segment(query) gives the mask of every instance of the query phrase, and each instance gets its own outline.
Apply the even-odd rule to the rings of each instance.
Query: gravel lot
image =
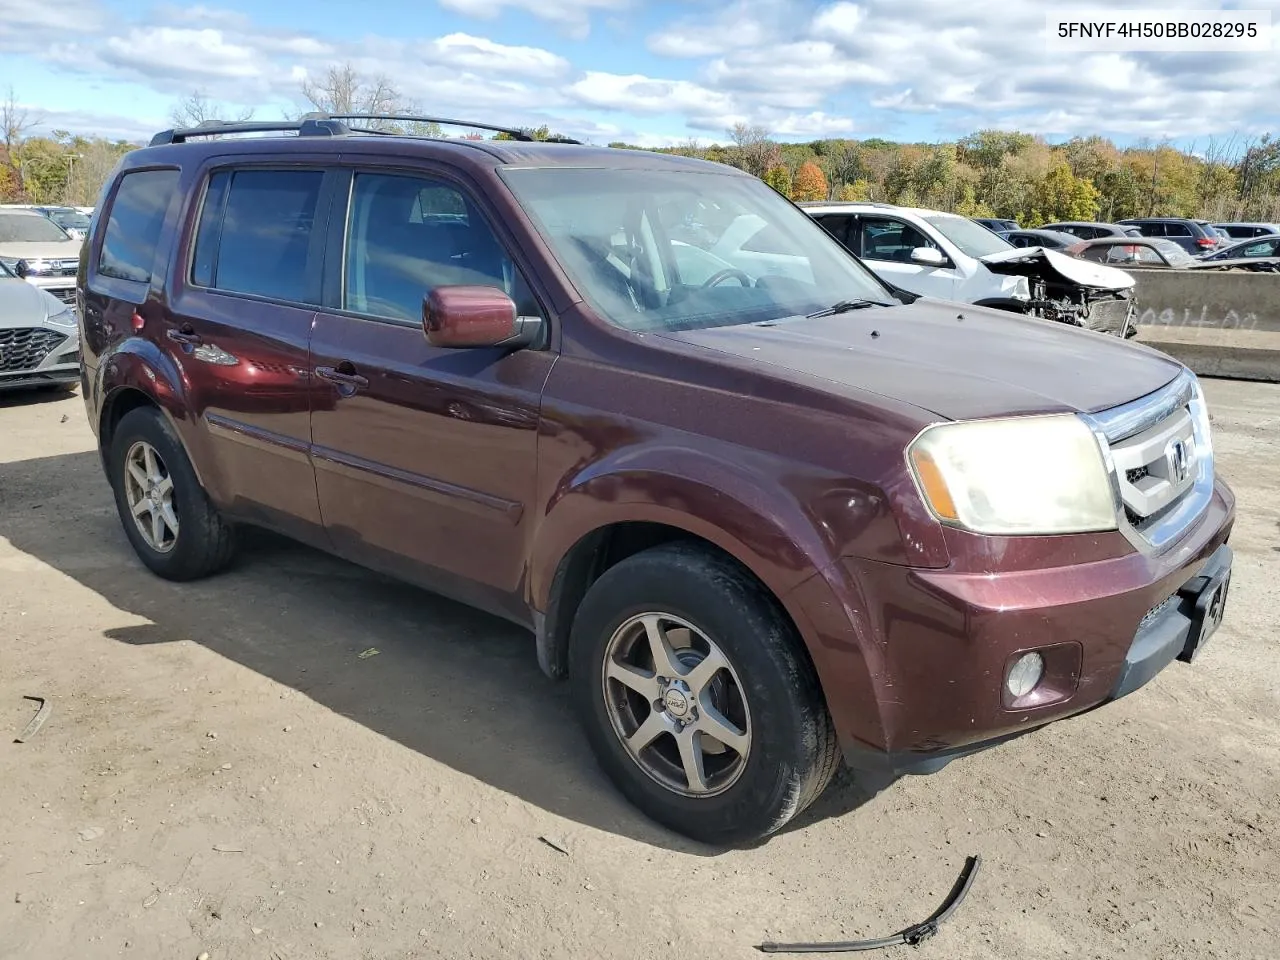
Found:
[[[925,917],[947,891],[968,853],[985,858],[974,892],[935,939],[910,956],[929,958],[1272,958],[1280,938],[1280,618],[1264,591],[1280,582],[1280,385],[1209,382],[1220,467],[1239,494],[1235,579],[1226,624],[1195,667],[1176,665],[1132,698],[871,796],[841,785],[797,826],[755,850],[697,848],[642,819],[602,779],[572,719],[563,691],[538,674],[530,637],[492,618],[263,534],[254,538],[231,573],[181,587],[152,578],[134,559],[116,520],[79,395],[0,397],[0,958],[264,958],[559,957],[752,957],[760,940],[879,936]],[[11,743],[35,709],[24,695],[49,697],[53,715],[31,743]]]

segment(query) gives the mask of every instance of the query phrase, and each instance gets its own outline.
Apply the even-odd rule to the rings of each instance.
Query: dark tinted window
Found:
[[[919,247],[937,247],[916,228],[895,219],[863,216],[860,220],[862,258],[885,261],[910,262],[912,250]]]
[[[836,239],[847,246],[850,241],[849,231],[851,225],[856,221],[853,217],[846,215],[827,215],[817,217],[817,222],[821,225]]]
[[[356,174],[349,213],[344,292],[344,308],[360,313],[414,322],[421,320],[423,298],[437,286],[457,284],[491,286],[504,290],[516,304],[520,315],[536,315],[540,312],[525,281],[486,222],[459,191],[449,185],[413,177],[376,174]]]
[[[165,214],[177,185],[179,174],[177,170],[151,170],[124,174],[111,205],[97,271],[103,276],[143,283],[150,283]]]
[[[316,170],[265,171],[261,170],[242,170],[213,177],[201,216],[193,265],[193,281],[221,290],[295,302],[318,303],[318,285],[308,271],[316,214],[324,173]]]
[[[203,205],[196,240],[195,255],[193,260],[191,279],[194,284],[208,287],[214,285],[214,273],[222,227],[227,190],[231,177],[231,173],[221,172],[210,178]]]
[[[1193,235],[1192,231],[1187,224],[1172,222],[1163,223],[1163,235],[1170,237],[1189,237]]]

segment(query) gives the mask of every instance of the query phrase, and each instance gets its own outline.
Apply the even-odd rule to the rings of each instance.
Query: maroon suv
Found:
[[[893,774],[933,770],[953,758],[1133,692],[1175,659],[1190,661],[1221,620],[1229,580],[1234,497],[1215,476],[1206,403],[1194,376],[1164,355],[1099,334],[890,290],[811,219],[756,179],[724,166],[657,154],[560,144],[365,135],[332,118],[312,118],[251,139],[171,131],[126,157],[105,189],[79,275],[84,395],[127,536],[146,566],[173,581],[209,575],[231,560],[237,524],[257,524],[486,609],[532,630],[542,670],[569,680],[597,758],[627,796],[658,821],[706,842],[742,841],[774,832],[822,792],[839,763]]]

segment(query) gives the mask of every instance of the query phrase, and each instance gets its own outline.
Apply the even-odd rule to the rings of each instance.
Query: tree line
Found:
[[[1166,142],[1121,148],[1101,136],[1078,137],[1057,145],[1027,133],[983,129],[952,143],[899,143],[881,139],[825,139],[802,143],[777,142],[765,128],[740,124],[730,131],[730,143],[703,146],[693,141],[661,151],[729,164],[761,178],[778,192],[797,201],[872,201],[945,210],[969,216],[1012,218],[1027,228],[1066,220],[1115,220],[1152,215],[1202,218],[1215,221],[1238,220],[1280,221],[1280,140],[1265,136],[1246,141],[1210,139],[1203,148],[1178,149]],[[609,146],[627,148],[631,146],[617,141]]]
[[[658,150],[723,163],[760,177],[781,194],[795,200],[875,201],[947,210],[965,215],[1011,218],[1028,227],[1061,220],[1113,220],[1152,215],[1195,217],[1207,219],[1280,221],[1280,138],[1211,139],[1201,148],[1178,149],[1166,142],[1121,148],[1102,136],[1078,137],[1057,145],[1027,133],[983,129],[952,143],[900,143],[882,139],[822,139],[804,143],[779,142],[766,127],[737,124],[728,134],[727,143],[702,145],[695,141]],[[0,202],[91,205],[118,159],[138,144],[54,130],[46,136],[32,133],[43,119],[18,106],[12,89],[0,109]],[[305,112],[411,114],[423,111],[385,76],[365,77],[345,63],[299,85]],[[207,121],[252,119],[252,111],[228,115],[204,93],[197,90],[174,104],[170,118],[175,126],[194,126]],[[385,132],[438,136],[441,129],[433,123],[373,121],[367,124]],[[538,140],[558,138],[544,125],[524,131]],[[640,149],[627,143],[613,142],[611,148]]]

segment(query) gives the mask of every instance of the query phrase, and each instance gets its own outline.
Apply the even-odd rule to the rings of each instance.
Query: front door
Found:
[[[344,238],[332,233],[326,270],[329,307],[318,314],[311,343],[317,398],[312,417],[313,454],[322,514],[333,546],[352,559],[405,576],[478,605],[519,616],[526,538],[532,525],[540,397],[556,355],[545,349],[440,349],[428,344],[421,325],[422,299],[433,287],[448,284],[499,286],[510,295],[523,315],[542,313],[519,271],[472,200],[457,185],[417,176],[360,170],[351,176]]]
[[[915,248],[925,247],[942,250],[915,227],[897,218],[887,216],[859,215],[857,227],[850,227],[849,245],[877,275],[902,289],[925,296],[948,300],[954,296],[960,278],[954,264],[949,261],[940,267],[915,263],[910,256]]]

